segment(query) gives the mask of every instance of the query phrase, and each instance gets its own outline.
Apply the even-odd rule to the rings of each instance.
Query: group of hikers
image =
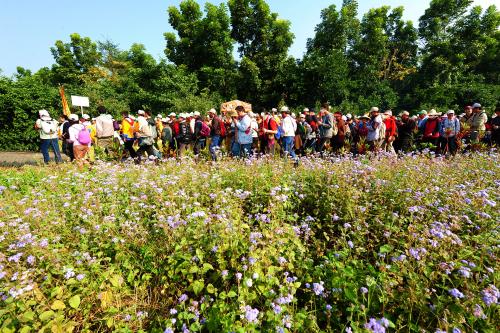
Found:
[[[390,109],[380,113],[379,107],[372,107],[369,112],[361,116],[355,116],[337,111],[331,113],[331,107],[326,103],[321,105],[319,112],[305,108],[297,115],[287,107],[254,113],[240,105],[231,110],[217,111],[211,108],[205,117],[199,112],[152,116],[149,111],[139,110],[136,117],[125,112],[120,120],[115,120],[102,105],[98,107],[99,116],[91,119],[87,114],[63,116],[57,121],[51,118],[47,110],[40,110],[35,127],[40,132],[41,148],[45,163],[50,162],[49,147],[54,150],[56,162],[62,162],[59,141],[65,154],[81,166],[89,162],[90,148],[94,146],[107,153],[119,146],[123,147],[121,159],[131,158],[138,163],[145,157],[157,160],[163,157],[181,157],[190,149],[196,157],[207,148],[212,160],[217,161],[222,151],[233,157],[247,157],[253,155],[279,155],[292,158],[297,164],[300,156],[316,153],[321,156],[327,153],[342,154],[349,151],[356,155],[371,152],[405,153],[423,147],[433,150],[438,154],[455,154],[463,143],[483,143],[500,145],[500,107],[490,119],[479,103],[464,107],[464,112],[457,116],[452,109],[442,114],[433,109],[428,112],[423,110],[412,116],[405,110],[396,117]]]

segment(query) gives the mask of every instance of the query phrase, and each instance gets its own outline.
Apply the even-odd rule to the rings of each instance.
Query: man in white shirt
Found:
[[[98,111],[100,115],[96,119],[96,129],[97,145],[107,151],[108,149],[112,147],[113,142],[114,138],[114,131],[113,120],[112,116],[108,114],[106,108],[103,106],[99,106]]]
[[[290,116],[290,111],[288,107],[284,106],[280,110],[282,116],[282,120],[281,125],[284,133],[283,138],[283,149],[285,153],[285,156],[289,155],[296,160],[296,156],[294,148],[294,142],[295,134],[297,127],[296,121]]]
[[[139,110],[137,120],[138,127],[136,133],[137,138],[138,136],[139,142],[139,148],[136,152],[138,156],[136,162],[140,162],[142,156],[145,152],[150,156],[155,156],[153,145],[154,144],[151,130],[150,126],[146,117],[146,112],[143,110]]]
[[[39,110],[39,118],[36,122],[34,126],[39,132],[41,143],[41,150],[45,164],[48,164],[50,160],[49,147],[52,147],[54,154],[54,158],[57,164],[58,163],[62,162],[58,141],[58,122],[50,117],[48,111],[44,110]]]
[[[370,111],[370,120],[367,124],[368,131],[367,140],[371,151],[377,151],[379,147],[380,129],[382,125],[383,120],[379,113],[379,107],[372,107]]]

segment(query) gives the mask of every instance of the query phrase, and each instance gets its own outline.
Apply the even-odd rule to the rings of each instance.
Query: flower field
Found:
[[[459,156],[451,160],[414,156],[400,158],[382,157],[375,159],[304,159],[297,169],[288,161],[274,160],[223,161],[216,165],[185,160],[146,165],[97,163],[92,170],[81,172],[74,166],[5,168],[0,173],[0,332],[94,332],[101,331],[136,332],[498,332],[500,325],[499,296],[499,244],[500,155],[491,153]]]

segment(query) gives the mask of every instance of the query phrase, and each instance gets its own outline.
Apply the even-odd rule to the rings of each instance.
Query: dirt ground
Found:
[[[0,151],[0,166],[13,166],[32,165],[43,164],[43,157],[41,152],[8,152]],[[69,159],[66,155],[62,154],[63,161],[69,161]],[[52,162],[54,159],[54,155],[52,151],[50,151],[50,157]]]

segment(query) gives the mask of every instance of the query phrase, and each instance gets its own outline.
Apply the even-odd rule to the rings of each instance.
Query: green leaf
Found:
[[[41,314],[40,313],[39,319],[42,321],[47,321],[51,318],[53,317],[54,313],[54,311],[50,310],[48,311],[46,311]]]
[[[27,326],[25,326],[18,331],[21,333],[27,333],[31,332],[31,327]]]
[[[381,246],[379,250],[379,253],[388,253],[392,251],[393,249],[394,248],[390,245],[388,244],[384,244],[386,245]]]
[[[202,280],[197,280],[192,284],[193,290],[193,292],[197,295],[199,295],[203,289],[204,287],[204,281]]]
[[[215,288],[212,284],[208,284],[207,287],[207,289],[208,293],[213,294],[217,291],[216,290]]]
[[[204,263],[203,266],[203,273],[205,273],[210,270],[213,270],[214,269],[212,265],[208,263]]]
[[[235,291],[231,290],[227,295],[227,297],[232,298],[236,297],[237,295],[237,293]]]
[[[113,275],[110,281],[113,287],[117,287],[121,286],[122,282],[123,282],[123,278],[119,275]]]
[[[200,270],[199,269],[197,266],[191,266],[189,270],[189,273],[195,274],[196,273]]]
[[[77,309],[79,307],[81,300],[79,295],[75,295],[69,299],[69,304],[73,309]]]
[[[52,303],[51,308],[53,310],[61,310],[65,309],[66,306],[65,305],[62,301],[58,300],[56,300]]]
[[[22,314],[21,321],[24,322],[33,321],[35,316],[35,313],[32,311],[27,311]]]

